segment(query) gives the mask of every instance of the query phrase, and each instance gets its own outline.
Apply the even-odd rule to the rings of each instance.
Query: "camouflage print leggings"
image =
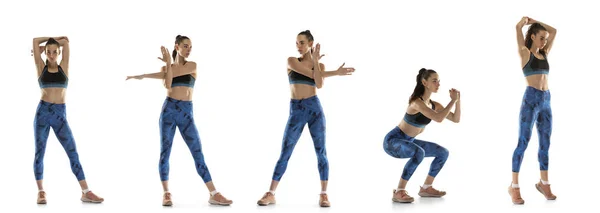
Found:
[[[272,180],[280,181],[286,170],[288,162],[290,158],[294,148],[300,137],[306,124],[308,124],[309,129],[313,142],[318,161],[318,169],[320,176],[320,180],[327,181],[329,172],[329,165],[326,153],[325,144],[325,135],[326,131],[325,124],[326,124],[324,114],[319,100],[317,96],[313,96],[309,98],[297,100],[293,99],[290,102],[290,113],[283,137],[281,153],[274,170]]]
[[[551,99],[550,90],[543,91],[527,86],[523,99],[520,112],[520,123],[518,144],[513,154],[512,163],[512,172],[519,172],[525,151],[532,135],[533,124],[536,123],[536,127],[538,134],[539,144],[538,155],[538,159],[540,166],[540,170],[544,171],[548,170],[549,158],[549,152],[550,140],[552,129],[552,114],[550,102]]]
[[[419,164],[423,161],[424,157],[435,157],[430,166],[429,175],[435,178],[444,165],[449,155],[449,151],[445,148],[435,143],[416,139],[405,134],[399,127],[396,127],[388,133],[384,139],[383,147],[386,153],[395,158],[409,158],[402,172],[402,179],[409,180],[417,168]]]
[[[167,97],[164,103],[159,123],[160,127],[161,147],[159,166],[159,169],[161,181],[166,181],[169,177],[169,159],[176,128],[178,128],[180,133],[188,147],[194,159],[197,172],[205,183],[212,180],[203,156],[200,138],[193,117],[193,105],[191,101],[182,101]]]

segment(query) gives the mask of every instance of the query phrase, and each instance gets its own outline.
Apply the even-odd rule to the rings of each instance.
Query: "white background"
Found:
[[[225,212],[346,212],[353,210],[380,212],[456,210],[515,211],[562,211],[591,207],[597,188],[595,158],[598,148],[594,125],[600,117],[596,114],[597,42],[599,16],[588,1],[417,1],[360,1],[303,1],[281,1],[118,1],[77,2],[59,1],[16,1],[4,4],[1,14],[2,106],[0,164],[0,212],[101,212],[123,210],[190,212],[220,211]],[[277,192],[278,205],[258,208],[256,202],[268,188],[278,156],[289,107],[289,90],[286,73],[286,57],[297,55],[294,43],[297,33],[310,28],[326,55],[322,60],[328,70],[335,70],[342,62],[357,69],[353,76],[327,78],[319,94],[327,118],[327,149],[330,165],[330,209],[318,208],[319,179],[314,149],[307,128],[299,141]],[[525,206],[513,206],[506,190],[511,180],[511,160],[518,136],[518,115],[525,84],[520,67],[515,36],[515,24],[525,15],[552,25],[559,30],[549,59],[554,127],[550,152],[550,179],[557,200],[549,203],[533,188],[539,177],[537,157],[538,140],[535,132],[522,164],[521,183]],[[176,34],[189,36],[194,44],[191,59],[199,64],[194,99],[195,116],[206,160],[218,190],[235,202],[231,207],[220,208],[207,205],[208,193],[195,170],[190,152],[177,132],[171,156],[171,189],[175,207],[163,209],[158,166],[160,145],[158,119],[166,93],[159,80],[125,81],[126,76],[160,71],[160,45],[172,49]],[[433,186],[449,193],[443,199],[420,199],[417,194],[432,159],[426,158],[406,187],[416,200],[412,205],[392,204],[391,199],[406,160],[389,157],[382,149],[383,137],[401,120],[418,71],[422,67],[438,70],[443,88],[432,98],[445,105],[449,100],[447,90],[453,87],[462,91],[462,123],[432,123],[419,138],[436,142],[450,149],[450,157]],[[34,155],[33,119],[40,95],[31,50],[32,37],[67,35],[71,42],[70,82],[67,98],[67,113],[90,189],[107,200],[101,205],[81,205],[79,187],[70,169],[66,154],[52,133],[48,140],[44,177],[49,205],[35,205],[37,191],[32,167]]]

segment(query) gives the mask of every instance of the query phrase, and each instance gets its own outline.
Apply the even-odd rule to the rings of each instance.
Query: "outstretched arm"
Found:
[[[127,80],[132,79],[136,79],[140,80],[146,78],[155,79],[159,79],[163,80],[163,81],[165,88],[169,89],[171,86],[172,81],[172,77],[167,77],[169,71],[170,73],[170,66],[165,66],[161,67],[160,72],[144,74],[141,75],[129,76],[125,79]]]
[[[348,75],[352,75],[355,70],[353,67],[348,67],[350,68],[344,67],[345,63],[343,63],[337,70],[333,71],[323,71],[323,75],[324,77],[339,76]],[[325,68],[321,69],[324,70],[324,69]]]
[[[145,74],[132,76],[128,76],[126,80],[133,79],[138,79],[140,80],[145,78],[158,79],[165,79],[165,74],[167,74],[163,71],[164,69],[164,67],[162,67],[160,72],[152,73]]]

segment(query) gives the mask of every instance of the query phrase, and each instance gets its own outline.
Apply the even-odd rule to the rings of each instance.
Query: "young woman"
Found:
[[[320,53],[320,45],[313,46],[314,38],[310,31],[306,30],[297,35],[296,47],[301,56],[300,58],[293,57],[289,57],[287,62],[288,66],[287,72],[291,90],[290,113],[283,137],[281,153],[276,165],[269,191],[257,202],[258,205],[265,206],[271,204],[275,204],[275,191],[286,169],[293,150],[306,124],[308,124],[318,159],[318,170],[320,175],[321,185],[321,191],[319,203],[321,207],[329,207],[330,205],[326,192],[328,180],[328,163],[325,146],[325,117],[319,100],[316,94],[316,90],[322,88],[324,78],[339,75],[349,75],[354,72],[354,68],[345,68],[343,63],[336,71],[326,71],[323,64],[319,63]]]
[[[163,206],[172,206],[171,194],[168,189],[169,159],[172,145],[176,128],[178,128],[183,138],[191,152],[195,162],[197,172],[203,180],[210,193],[209,203],[216,205],[229,205],[233,203],[216,190],[203,156],[200,139],[193,116],[193,107],[192,103],[193,91],[197,74],[196,67],[196,63],[192,61],[187,61],[192,49],[192,42],[188,37],[179,35],[176,38],[174,49],[172,55],[174,63],[170,59],[168,51],[165,47],[161,47],[162,57],[158,58],[167,64],[161,68],[160,72],[127,77],[127,79],[141,79],[146,78],[163,79],[165,88],[167,89],[167,97],[163,105],[159,121],[161,137],[161,149],[159,165],[160,176],[164,190],[163,199]]]
[[[66,91],[68,84],[69,62],[70,51],[69,50],[69,42],[67,37],[59,37],[55,38],[45,37],[33,38],[33,47],[32,51],[37,69],[38,82],[41,89],[42,96],[38,105],[34,121],[35,148],[34,172],[39,191],[37,201],[38,204],[47,204],[46,194],[43,188],[43,160],[50,129],[52,129],[66,152],[70,161],[71,169],[79,182],[82,192],[81,201],[85,202],[100,203],[105,200],[89,190],[82,167],[79,161],[78,153],[76,149],[76,144],[67,120],[65,100]],[[58,57],[61,53],[60,47],[62,47],[62,59],[58,65]],[[47,59],[44,63],[41,56],[42,52],[46,54]],[[46,42],[45,46],[40,46],[42,42]]]
[[[425,127],[433,120],[437,122],[442,122],[445,118],[456,123],[460,122],[460,92],[454,88],[450,90],[451,101],[445,107],[439,103],[430,99],[432,93],[437,93],[440,86],[440,80],[436,71],[422,68],[419,72],[416,79],[417,84],[409,100],[409,105],[402,121],[392,130],[385,136],[383,147],[386,153],[396,158],[410,158],[405,166],[397,189],[394,190],[392,199],[394,202],[407,203],[413,202],[414,198],[408,195],[405,189],[407,183],[413,174],[417,167],[425,157],[435,157],[430,167],[429,174],[420,190],[418,194],[423,197],[441,197],[447,193],[431,187],[434,179],[444,165],[448,157],[449,153],[447,149],[435,143],[415,139],[416,136],[423,132]],[[454,112],[451,112],[452,107],[455,107]]]
[[[518,182],[518,176],[523,157],[531,137],[534,121],[537,125],[539,142],[538,159],[540,165],[541,179],[535,186],[538,191],[544,195],[546,199],[551,200],[557,199],[551,191],[548,179],[548,154],[552,129],[552,114],[550,102],[551,97],[548,85],[549,64],[547,58],[548,54],[552,47],[557,30],[550,26],[528,17],[523,17],[516,26],[518,47],[521,60],[521,65],[527,84],[523,98],[520,113],[520,120],[518,144],[513,154],[512,163],[512,183],[508,190],[514,204],[525,204],[520,194],[520,188]],[[522,28],[526,25],[530,25],[525,38],[523,37]]]

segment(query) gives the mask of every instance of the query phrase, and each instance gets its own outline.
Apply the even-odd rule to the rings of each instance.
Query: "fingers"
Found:
[[[352,75],[355,70],[354,68],[350,67],[351,68],[346,68],[346,74],[348,75]]]

